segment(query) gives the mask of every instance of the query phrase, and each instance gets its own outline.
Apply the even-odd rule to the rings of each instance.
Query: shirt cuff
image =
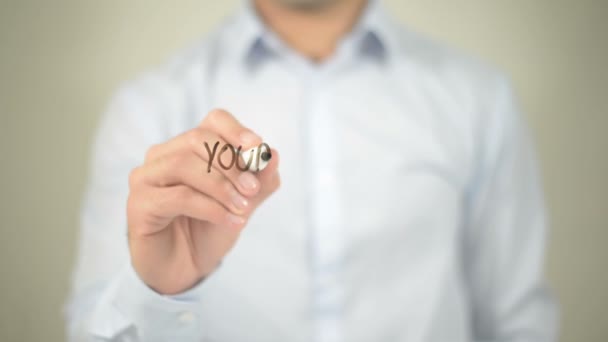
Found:
[[[111,306],[127,321],[122,324],[121,330],[134,328],[139,341],[166,341],[170,340],[183,341],[200,341],[203,332],[201,326],[202,306],[201,300],[204,289],[204,281],[199,282],[196,286],[180,294],[174,295],[161,295],[150,288],[140,279],[129,261],[110,290],[110,298]],[[120,332],[115,330],[115,334]],[[109,320],[110,316],[105,318]]]

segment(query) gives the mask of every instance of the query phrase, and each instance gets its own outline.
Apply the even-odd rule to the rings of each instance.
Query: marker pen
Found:
[[[272,157],[270,147],[265,143],[259,144],[259,146],[245,150],[240,153],[244,163],[240,165],[245,165],[249,164],[249,166],[246,170],[254,172],[258,172],[263,170],[269,163]]]

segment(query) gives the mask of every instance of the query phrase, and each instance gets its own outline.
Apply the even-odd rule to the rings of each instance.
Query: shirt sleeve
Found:
[[[473,327],[476,341],[555,341],[557,337],[557,305],[545,283],[543,262],[547,237],[547,225],[540,179],[531,141],[518,109],[508,81],[501,77],[491,91],[479,132],[477,169],[468,194],[467,225],[468,235],[465,256],[465,269],[470,290],[473,309]]]
[[[203,332],[200,323],[201,295],[205,287],[203,282],[181,295],[165,296],[158,294],[141,281],[131,265],[128,248],[126,221],[126,204],[128,193],[128,177],[130,170],[141,163],[149,146],[169,139],[167,111],[175,110],[175,100],[165,83],[153,77],[147,77],[130,84],[119,91],[102,118],[93,147],[89,181],[81,213],[77,260],[73,275],[71,292],[65,307],[65,313],[68,338],[72,341],[200,341]]]

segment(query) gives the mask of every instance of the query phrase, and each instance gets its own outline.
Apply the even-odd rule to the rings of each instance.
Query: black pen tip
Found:
[[[268,161],[270,160],[272,156],[270,152],[271,151],[266,151],[262,153],[260,157],[263,161]]]

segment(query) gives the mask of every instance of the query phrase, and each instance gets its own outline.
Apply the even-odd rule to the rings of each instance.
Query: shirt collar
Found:
[[[232,41],[235,45],[237,55],[249,66],[254,66],[278,53],[283,47],[274,33],[266,26],[258,15],[251,0],[245,0],[238,18],[239,29],[234,31],[235,35]],[[392,18],[386,13],[379,0],[369,0],[359,20],[349,35],[359,38],[357,47],[360,54],[381,60],[389,58],[395,47],[395,29],[392,25]]]
[[[379,0],[369,0],[358,22],[351,33],[355,35],[360,35],[361,38],[359,47],[359,51],[366,55],[377,57],[383,60],[389,58],[392,53],[394,53],[395,37],[394,33],[395,29],[392,25],[392,19],[386,12]]]

